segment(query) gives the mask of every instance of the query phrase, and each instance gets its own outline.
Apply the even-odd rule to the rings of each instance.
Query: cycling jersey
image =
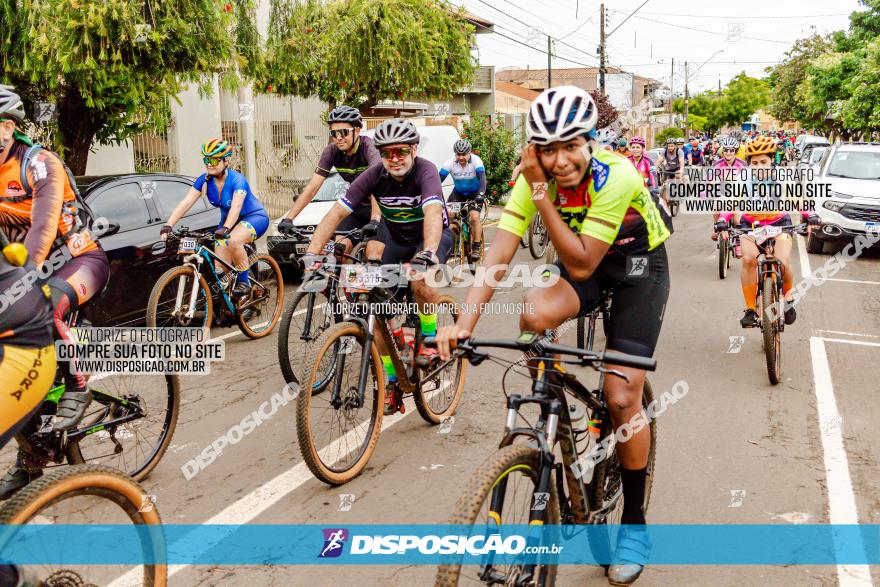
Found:
[[[10,147],[11,152],[7,161],[0,166],[0,223],[11,241],[22,242],[27,249],[31,260],[38,265],[63,244],[67,244],[72,256],[76,257],[98,249],[98,243],[87,229],[77,230],[77,218],[67,210],[76,203],[76,197],[64,167],[57,155],[45,149],[39,149],[31,159],[26,174],[32,193],[28,196],[25,187],[21,185],[21,163],[29,147],[26,143],[17,141]]]
[[[326,178],[330,173],[331,168],[335,167],[340,176],[346,181],[350,183],[371,166],[382,163],[379,154],[370,137],[360,136],[351,154],[341,151],[334,142],[324,148],[314,172]],[[369,199],[365,204],[369,208]]]
[[[577,233],[590,236],[610,245],[608,254],[624,256],[648,252],[662,244],[671,235],[670,220],[644,184],[643,178],[629,161],[605,150],[599,149],[593,153],[589,171],[585,179],[574,189],[560,188],[551,180],[548,192],[563,220]],[[498,227],[522,238],[537,210],[531,196],[531,189],[524,177],[520,177],[514,187]]]
[[[750,227],[756,223],[760,226],[776,224],[790,217],[788,212],[780,213],[771,212],[771,213],[743,213],[740,220],[741,224],[746,225]],[[719,214],[719,220],[729,221],[735,214],[730,212]],[[810,216],[810,212],[800,212],[805,219]],[[749,179],[749,189],[752,190],[755,182]]]
[[[422,241],[423,232],[424,210],[433,205],[437,205],[441,207],[444,228],[449,226],[439,175],[436,166],[426,159],[416,156],[412,167],[403,180],[399,181],[390,175],[383,165],[372,166],[355,180],[344,195],[339,198],[338,202],[352,212],[369,200],[371,195],[376,198],[391,237],[409,243]]]
[[[628,159],[632,162],[644,179],[645,185],[650,188],[657,187],[655,179],[652,170],[654,166],[653,162],[643,154],[637,162],[634,155],[630,155]]]
[[[688,155],[692,155],[693,161],[693,165],[697,165],[702,164],[703,160],[703,155],[702,151],[699,146],[693,148],[690,144],[686,144],[683,149],[684,160],[686,165],[688,164]]]
[[[29,262],[23,267],[13,266],[0,253],[0,292],[4,292],[0,297],[0,345],[9,344],[29,348],[38,348],[53,343],[51,294],[48,286],[41,281],[36,280],[39,274],[34,263]]]
[[[263,206],[252,192],[246,178],[241,174],[231,169],[226,170],[227,177],[222,189],[222,194],[217,194],[216,179],[212,176],[208,177],[205,173],[197,178],[193,184],[193,188],[201,192],[207,185],[206,192],[207,198],[212,205],[221,209],[220,225],[224,224],[232,205],[234,196],[242,192],[246,195],[239,214],[239,221],[248,219],[250,215],[261,216],[268,216]]]
[[[663,155],[665,162],[665,171],[669,174],[680,171],[680,160],[681,150],[676,148],[672,153],[669,153],[668,149],[663,150]]]
[[[471,154],[465,166],[459,165],[454,157],[445,162],[439,171],[441,181],[445,180],[448,175],[452,175],[455,191],[464,196],[470,196],[486,192],[486,182],[485,167],[482,160],[476,155]]]

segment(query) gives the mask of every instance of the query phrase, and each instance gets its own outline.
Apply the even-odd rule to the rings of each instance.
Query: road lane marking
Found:
[[[809,259],[805,244],[805,239],[799,233],[796,237],[800,263],[801,273],[801,277],[802,279],[806,278],[812,274],[812,270],[810,266]]]
[[[817,338],[822,341],[833,342],[866,346],[880,347],[880,343],[877,343],[865,341],[850,340],[833,338],[823,337],[810,337],[813,338]]]
[[[840,415],[837,407],[825,344],[826,339],[810,336],[810,345],[820,434],[822,443],[829,507],[830,524],[859,524],[858,516],[846,452],[843,444],[842,427],[821,426],[821,422],[840,421]],[[870,570],[868,565],[837,565],[837,573],[840,587],[859,587],[872,585]],[[862,342],[860,341],[841,341],[845,342]]]
[[[814,332],[822,332],[834,334],[841,334],[851,336],[855,336],[873,338],[880,338],[880,336],[876,335],[865,334],[842,331],[818,329]]]
[[[880,282],[872,281],[857,280],[837,278],[828,278],[827,281],[843,282],[848,283],[868,284],[875,285],[880,285]]]

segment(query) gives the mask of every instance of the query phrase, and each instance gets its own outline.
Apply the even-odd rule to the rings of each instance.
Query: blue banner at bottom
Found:
[[[429,564],[539,563],[569,565],[609,564],[615,562],[615,551],[621,530],[640,542],[649,544],[647,564],[704,565],[795,565],[880,564],[880,525],[660,525],[638,526],[539,526],[511,525],[502,527],[437,525],[170,525],[160,527],[108,525],[48,525],[0,526],[0,561],[21,564],[166,564],[204,565]]]

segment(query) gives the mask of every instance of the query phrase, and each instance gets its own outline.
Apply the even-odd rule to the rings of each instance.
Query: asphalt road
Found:
[[[876,465],[880,449],[880,408],[871,401],[880,386],[880,257],[871,253],[851,263],[832,280],[810,290],[798,309],[798,322],[784,331],[784,382],[774,387],[768,381],[758,331],[739,329],[742,305],[737,262],[726,281],[719,280],[706,217],[677,217],[675,233],[667,244],[672,268],[672,290],[657,354],[659,369],[651,377],[657,394],[684,380],[690,392],[659,419],[656,473],[648,523],[880,523],[880,474]],[[503,429],[505,410],[499,382],[503,369],[489,362],[468,369],[466,387],[451,430],[444,434],[423,422],[410,402],[405,415],[388,418],[366,473],[343,487],[331,488],[313,478],[302,461],[296,439],[294,403],[290,403],[189,481],[180,467],[283,387],[274,336],[253,342],[226,329],[213,334],[225,337],[227,361],[214,365],[211,376],[184,378],[182,414],[170,450],[145,484],[167,523],[262,523],[269,524],[444,523],[468,476],[494,451]],[[434,567],[352,566],[173,567],[171,585],[310,585],[427,585],[433,582]],[[647,569],[637,585],[868,585],[879,569],[814,566],[763,567],[759,566],[714,567],[654,566]],[[567,567],[561,570],[559,585],[607,585],[600,569]],[[481,336],[514,337],[516,316],[486,316],[477,328]],[[793,263],[798,273],[817,267],[830,256],[808,256],[803,246],[795,248]],[[497,294],[498,302],[520,302],[521,289]],[[523,249],[516,260],[537,265]],[[464,290],[451,290],[461,300]]]

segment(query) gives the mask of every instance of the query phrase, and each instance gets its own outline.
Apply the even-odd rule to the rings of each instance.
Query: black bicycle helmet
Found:
[[[348,123],[355,127],[362,127],[362,118],[358,109],[345,105],[334,108],[328,115],[328,124],[337,122],[344,123]]]
[[[377,148],[393,144],[418,144],[420,140],[419,134],[414,124],[409,120],[397,118],[383,121],[376,129],[373,136],[373,140],[374,144]]]
[[[14,87],[9,85],[0,85],[0,119],[11,119],[20,124],[25,119],[25,113],[22,101],[16,92]]]
[[[466,139],[459,139],[454,145],[454,153],[458,155],[463,155],[470,152],[472,147],[470,142]]]

